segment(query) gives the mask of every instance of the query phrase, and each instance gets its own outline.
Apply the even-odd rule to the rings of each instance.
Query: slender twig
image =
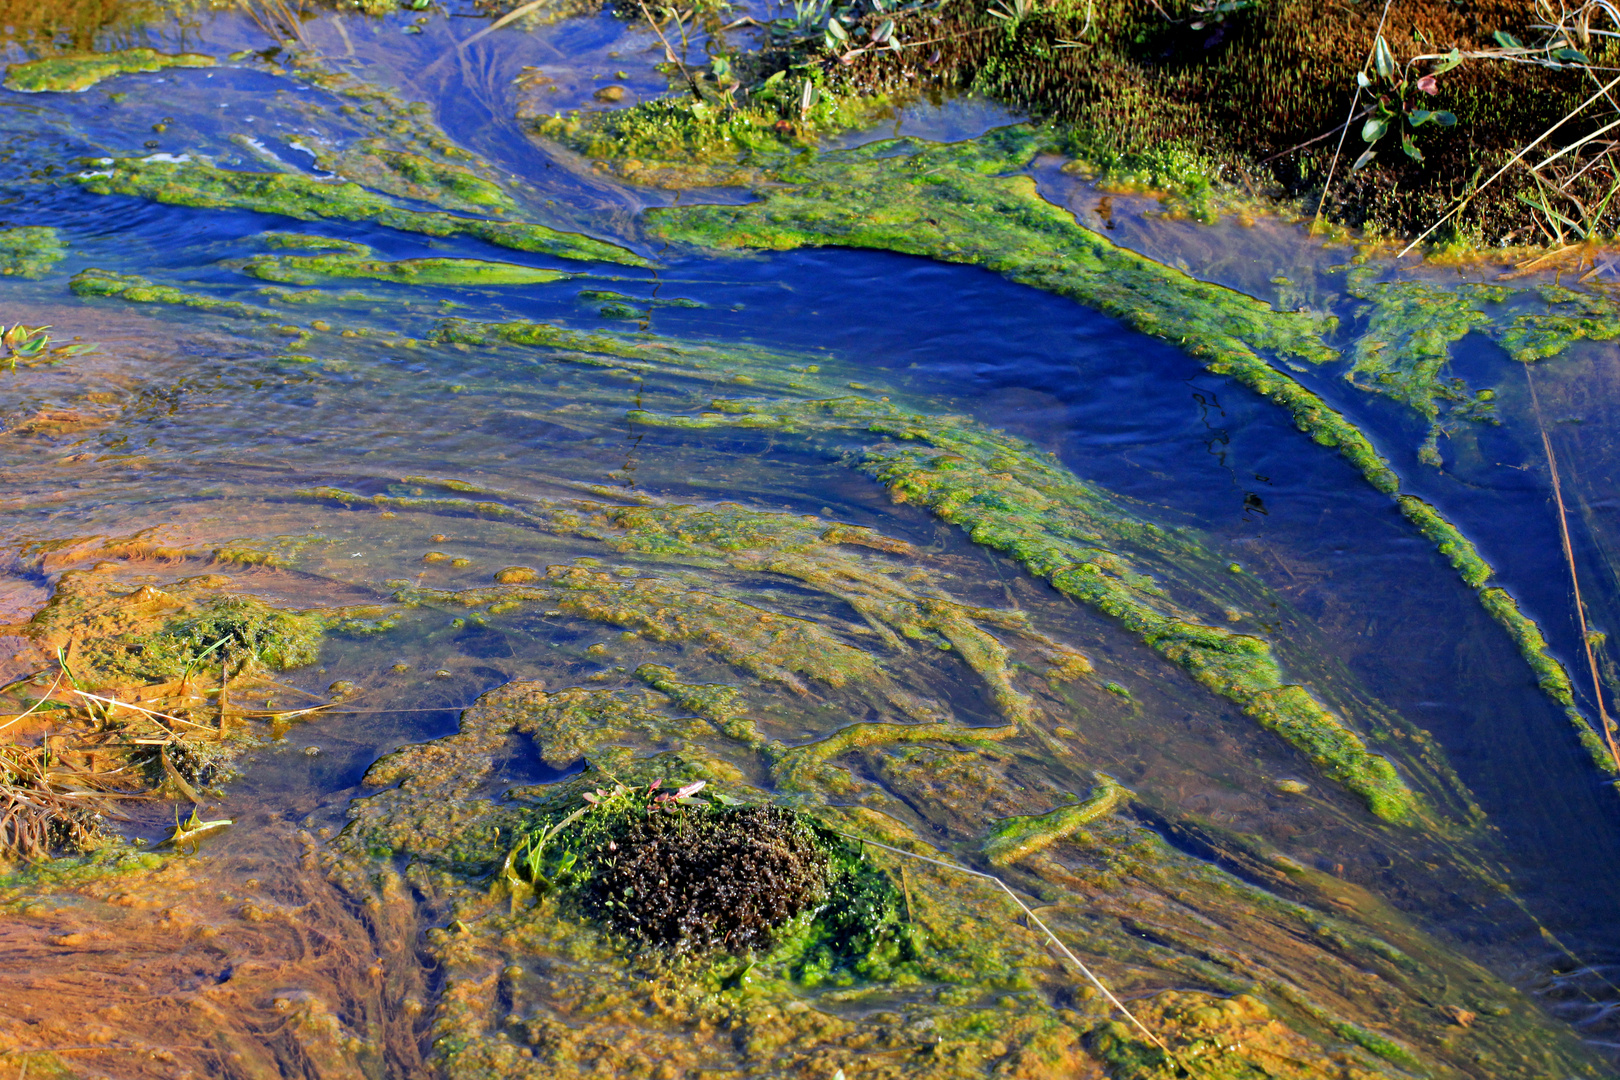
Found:
[[[1263,165],[1301,149],[1308,147],[1331,137],[1336,133],[1346,130],[1348,125],[1342,125],[1335,124],[1332,128],[1312,138],[1276,153],[1256,163],[1258,165]],[[1354,119],[1369,115],[1373,111],[1369,108],[1362,111],[1359,116],[1353,115],[1348,123],[1353,124]]]
[[[1584,602],[1582,598],[1568,525],[1566,507],[1561,492],[1561,485],[1555,455],[1543,422],[1529,364],[1524,366],[1534,413],[1548,462],[1558,514],[1563,551],[1570,573],[1580,634],[1592,680],[1593,690],[1604,740],[1617,769],[1620,770],[1620,750],[1616,746],[1611,729],[1611,721],[1605,705],[1595,656],[1587,626]]]
[[[703,97],[696,84],[683,59],[678,60],[667,38],[658,24],[653,18],[644,0],[638,0],[638,4],[643,14],[664,48],[667,61],[676,65],[686,79],[694,97],[701,101]],[[684,22],[681,26],[684,39]]]
[[[82,697],[109,706],[114,706],[131,710],[149,717],[165,719],[203,730],[212,730],[206,726],[168,714],[151,710],[129,703],[88,693],[77,689],[69,691]]]
[[[839,832],[852,840],[937,866],[991,881],[1009,896],[1033,924],[1037,926],[1060,952],[1079,969],[1116,1009],[1128,1019],[1156,1046],[1168,1055],[1174,1056],[1164,1042],[1143,1025],[1109,989],[1034,913],[999,877],[919,854],[853,834]]]
[[[521,5],[463,41],[457,43],[458,50],[463,49],[488,35],[552,1],[550,0],[530,0],[530,2]]]

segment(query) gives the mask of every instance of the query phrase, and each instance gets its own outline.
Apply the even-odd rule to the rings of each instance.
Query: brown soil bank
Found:
[[[1194,186],[1210,174],[1317,207],[1348,118],[1353,115],[1325,203],[1325,216],[1344,224],[1411,237],[1431,227],[1463,196],[1474,196],[1436,240],[1507,246],[1613,233],[1616,207],[1605,199],[1620,176],[1601,137],[1532,174],[1530,166],[1613,121],[1614,106],[1605,99],[1590,107],[1492,185],[1480,187],[1507,160],[1599,90],[1617,53],[1608,23],[1568,18],[1560,31],[1520,0],[1394,0],[1386,6],[1373,0],[1325,4],[1310,0],[1058,0],[1054,2],[947,0],[941,5],[893,15],[902,49],[869,50],[844,69],[855,86],[933,85],[972,88],[1072,128],[1078,154],[1159,187]],[[1353,173],[1365,124],[1383,114],[1389,122],[1374,161]],[[1396,74],[1381,77],[1372,55],[1380,21]],[[1413,58],[1455,50],[1462,62],[1418,86],[1447,62]],[[1455,126],[1429,118],[1414,110],[1455,115]],[[1351,108],[1363,70],[1372,84]],[[861,19],[877,28],[889,16],[876,12]]]

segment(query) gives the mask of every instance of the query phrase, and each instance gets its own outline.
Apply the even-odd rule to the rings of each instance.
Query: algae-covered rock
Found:
[[[167,54],[148,48],[132,48],[104,53],[50,57],[8,65],[4,81],[5,89],[21,92],[81,92],[119,73],[154,72],[173,67],[191,68],[210,67],[217,61],[210,55],[193,53]]]

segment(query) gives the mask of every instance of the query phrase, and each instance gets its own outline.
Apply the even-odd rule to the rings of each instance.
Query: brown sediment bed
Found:
[[[340,889],[327,877],[331,858],[314,835],[281,823],[257,837],[253,846],[198,859],[169,854],[109,852],[86,862],[69,862],[1,876],[0,989],[9,1004],[0,1023],[0,1068],[9,1076],[113,1076],[133,1078],[304,1076],[333,1080],[360,1075],[422,1076],[422,1036],[433,987],[416,954],[422,920],[435,917],[387,867]]]

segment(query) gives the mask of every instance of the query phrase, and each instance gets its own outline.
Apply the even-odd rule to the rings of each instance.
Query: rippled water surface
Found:
[[[1017,882],[1130,997],[1270,989],[1357,1067],[1419,1068],[1344,1034],[1329,1012],[1404,1040],[1452,1006],[1470,1014],[1421,1046],[1454,1075],[1536,1076],[1533,1053],[1496,1065],[1492,1009],[1558,1033],[1561,1075],[1604,1075],[1620,1035],[1620,803],[1497,622],[1393,504],[1271,402],[1119,320],[971,266],[844,248],[714,256],[648,243],[638,213],[675,195],[627,186],[529,131],[518,116],[601,105],[596,89],[621,85],[620,108],[667,92],[647,26],[595,12],[499,31],[456,51],[486,21],[472,8],[374,18],[326,13],[305,21],[308,66],[270,52],[202,68],[122,75],[80,93],[0,94],[0,228],[55,227],[67,254],[36,279],[0,282],[0,313],[95,351],[0,372],[1,670],[40,686],[112,623],[45,641],[36,612],[69,596],[240,595],[330,619],[316,661],[228,691],[257,719],[233,777],[202,786],[200,818],[232,820],[140,881],[12,878],[0,986],[22,1004],[0,1028],[1,1055],[69,1075],[528,1076],[548,1051],[534,1015],[585,1031],[601,1012],[570,1005],[567,963],[618,963],[507,943],[478,961],[441,944],[488,888],[489,866],[453,882],[406,842],[327,845],[376,826],[365,808],[415,781],[366,782],[379,758],[464,731],[462,711],[501,686],[651,694],[644,664],[674,667],[685,684],[741,686],[760,738],[740,750],[715,727],[587,730],[574,753],[514,727],[456,790],[475,816],[627,761],[674,755],[756,797],[890,817],[912,840],[978,866],[987,829],[1085,796],[1101,774],[1135,793],[1096,839]],[[1395,826],[1132,629],[859,470],[861,431],[648,422],[712,415],[714,398],[817,400],[838,394],[1027,439],[1005,472],[1038,462],[1107,493],[1109,512],[1184,539],[1125,552],[1185,610],[1271,644],[1285,674],[1352,720],[1426,801],[1421,823]],[[1555,451],[1591,631],[1617,625],[1615,346],[1588,342],[1530,368],[1476,334],[1454,347],[1453,370],[1496,395],[1500,425],[1459,428],[1437,469],[1418,460],[1422,418],[1318,368],[1291,372],[1365,430],[1404,480],[1471,538],[1571,672],[1582,708],[1595,709],[1546,462]],[[513,196],[510,216],[617,242],[655,266],[582,262],[388,228],[93,194],[71,178],[115,157],[185,154],[231,168],[327,177],[319,154],[398,134],[420,119]],[[1341,318],[1336,345],[1360,332],[1343,273],[1351,254],[1276,219],[1208,225],[1158,217],[1156,199],[1094,189],[1043,158],[1033,169],[1041,194],[1124,247],[1277,305],[1299,295]],[[545,284],[449,286],[355,278],[275,283],[249,275],[276,230],[365,245],[377,260],[475,258],[567,272]],[[643,545],[605,523],[629,507],[750,517],[758,529],[868,529],[885,540],[756,557],[745,543]],[[905,742],[852,754],[808,784],[784,781],[783,755],[860,723],[942,722],[997,731],[1029,702],[1014,741]],[[876,665],[846,682],[752,657],[730,639],[790,619]],[[910,106],[842,146],[888,137],[963,140],[1019,118],[967,97]],[[219,56],[272,48],[253,20],[226,10],[195,14],[116,41]],[[890,1059],[832,1041],[824,1051],[682,1061],[688,1075],[857,1075]],[[1184,877],[1109,899],[1078,870],[1148,835]],[[962,613],[1003,657],[977,664],[944,630],[897,633],[861,603],[872,597]],[[597,589],[670,588],[653,615],[629,602],[481,591],[512,566]],[[160,773],[157,794],[129,802],[110,833],[157,848],[192,807]],[[1023,983],[977,975],[1009,1008],[1108,1010],[1055,968]],[[806,1002],[874,1026],[936,993],[910,984]],[[76,295],[68,282],[88,269],[139,275],[192,303]],[[645,1061],[575,1048],[544,1068],[656,1076],[657,1043],[631,1035]],[[1408,942],[1381,982],[1335,919]],[[520,322],[554,328],[549,344],[504,343],[466,328]],[[445,1039],[458,1032],[507,1048],[459,1066]],[[1245,888],[1303,906],[1243,922]],[[1095,670],[1069,682],[1047,672],[1062,649],[1083,652]],[[427,105],[418,115],[354,92],[369,85]],[[694,631],[697,594],[730,604]],[[250,304],[247,316],[199,306],[199,299]],[[743,202],[736,189],[680,199]],[[952,1075],[992,1074],[992,1055]]]

